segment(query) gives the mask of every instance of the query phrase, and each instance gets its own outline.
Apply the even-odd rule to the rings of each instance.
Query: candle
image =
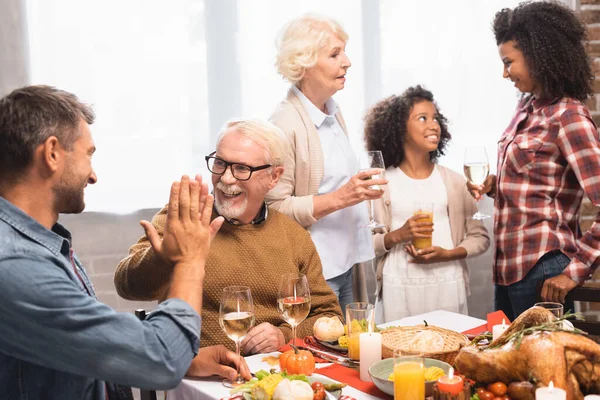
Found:
[[[463,379],[459,376],[454,376],[454,369],[451,367],[449,370],[448,376],[443,376],[439,378],[437,382],[440,393],[449,393],[453,395],[456,395],[462,392],[464,384]]]
[[[370,332],[366,333],[360,333],[359,338],[360,380],[370,382],[372,381],[368,371],[369,367],[382,359],[382,337],[380,333]]]
[[[536,389],[535,396],[535,400],[566,400],[566,391],[560,388],[555,388],[553,382],[554,381],[550,381],[549,385],[550,386]]]
[[[502,324],[494,325],[492,330],[493,338],[492,340],[494,341],[500,336],[501,336],[508,327],[505,322],[505,319],[503,319]]]

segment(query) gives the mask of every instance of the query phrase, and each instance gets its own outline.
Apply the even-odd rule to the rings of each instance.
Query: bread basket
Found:
[[[452,365],[460,349],[470,343],[465,335],[454,331],[434,326],[416,325],[418,326],[404,326],[386,329],[382,332],[382,358],[392,358],[394,350],[400,349],[403,354],[410,355],[420,354],[424,357],[440,360]],[[441,350],[431,351],[411,349],[409,345],[414,336],[423,331],[430,331],[439,334],[443,340],[443,346]]]

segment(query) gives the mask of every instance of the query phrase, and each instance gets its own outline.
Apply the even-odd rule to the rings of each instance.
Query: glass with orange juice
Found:
[[[374,329],[374,305],[366,302],[355,302],[347,305],[346,308],[346,322],[348,341],[348,357],[354,360],[359,360],[360,354],[359,338],[360,334],[366,331],[373,331]],[[367,330],[364,329],[363,325],[367,326]],[[360,324],[362,320],[364,324]]]
[[[414,210],[413,215],[426,214],[429,216],[427,217],[419,218],[416,222],[428,222],[433,223],[433,217],[434,203],[430,202],[423,201],[419,201],[414,203]],[[416,249],[424,249],[432,246],[432,236],[422,238],[413,238],[412,243]]]
[[[423,358],[419,356],[403,356],[401,350],[394,350],[394,400],[423,400],[425,397],[425,378],[424,373],[425,371]]]

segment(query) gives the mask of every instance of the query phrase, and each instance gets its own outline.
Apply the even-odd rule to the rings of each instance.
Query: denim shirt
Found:
[[[175,387],[183,377],[199,348],[200,317],[186,302],[172,298],[162,303],[142,322],[131,313],[118,313],[96,299],[93,287],[82,265],[72,250],[70,233],[58,223],[48,230],[8,201],[0,196],[0,399],[87,399],[106,400],[105,382],[150,389],[167,389]]]

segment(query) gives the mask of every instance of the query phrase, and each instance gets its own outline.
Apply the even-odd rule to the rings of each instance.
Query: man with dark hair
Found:
[[[223,220],[210,221],[213,199],[198,175],[194,181],[185,176],[172,186],[165,232],[162,239],[154,242],[155,250],[174,270],[167,297],[145,321],[139,321],[133,314],[116,312],[96,299],[93,287],[83,267],[72,249],[70,233],[57,222],[59,213],[78,213],[84,210],[84,188],[98,180],[90,162],[95,149],[89,127],[95,118],[93,112],[72,94],[47,86],[31,86],[15,90],[0,101],[0,261],[0,399],[118,399],[131,397],[131,390],[118,390],[117,384],[152,389],[169,389],[178,384],[198,351],[205,261],[211,243]],[[231,377],[235,370],[220,363],[235,364],[235,354],[222,347],[202,348],[191,370],[197,375],[223,374]],[[247,367],[243,365],[243,374],[248,375]],[[148,230],[149,223],[143,221],[142,225]]]

